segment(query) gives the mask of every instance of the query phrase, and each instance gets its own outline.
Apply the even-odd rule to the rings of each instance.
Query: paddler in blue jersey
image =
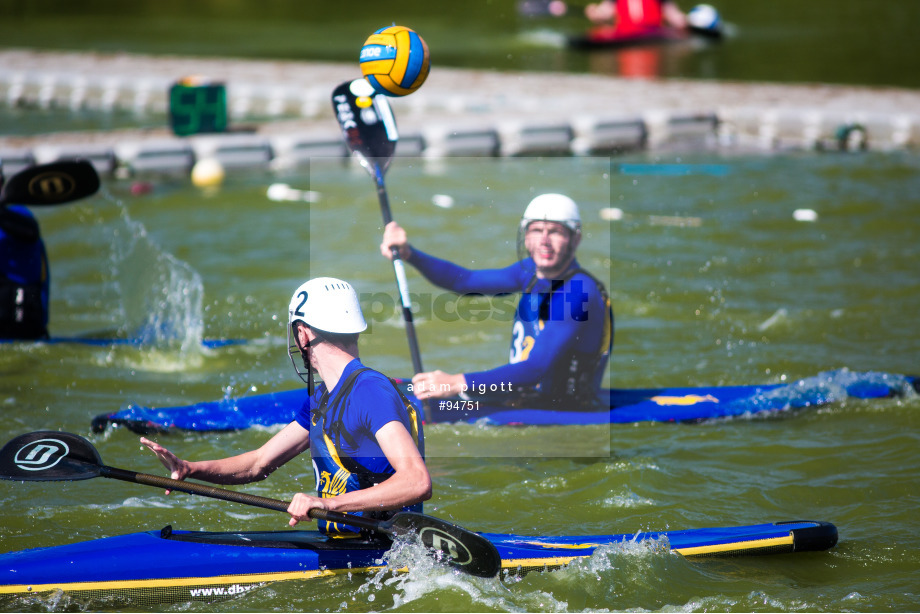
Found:
[[[294,420],[258,449],[219,460],[193,462],[182,460],[158,444],[143,437],[140,441],[156,454],[175,479],[193,478],[219,484],[242,484],[263,480],[279,467],[310,448],[319,496],[302,493],[295,494],[288,509],[291,526],[309,520],[308,511],[315,508],[363,514],[381,520],[400,510],[421,511],[421,502],[431,497],[431,481],[423,457],[424,446],[421,419],[414,407],[385,375],[364,366],[358,358],[358,335],[367,328],[354,288],[345,281],[326,277],[311,280],[299,286],[289,305],[289,352],[296,372],[307,382],[311,400],[294,415]],[[320,520],[320,529],[332,537],[362,537],[361,530]],[[314,388],[313,373],[318,373],[323,382]]]
[[[30,211],[22,205],[0,206],[0,339],[16,339],[27,340],[44,339],[48,337],[50,275],[45,247],[40,235],[39,225]]]
[[[460,294],[496,295],[521,292],[513,324],[508,364],[484,371],[453,374],[437,370],[413,376],[413,391],[420,399],[457,397],[469,399],[480,393],[505,404],[576,410],[594,409],[606,406],[606,399],[600,399],[600,388],[613,342],[613,314],[610,299],[602,283],[582,268],[574,255],[581,239],[581,220],[577,205],[571,198],[560,194],[543,194],[533,199],[526,208],[518,230],[519,261],[502,269],[471,270],[427,254],[409,244],[405,230],[393,221],[384,230],[381,252],[389,259],[392,247],[398,248],[400,257],[410,263],[435,285]]]

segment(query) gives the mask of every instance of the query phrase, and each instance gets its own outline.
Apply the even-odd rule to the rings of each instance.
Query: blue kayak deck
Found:
[[[96,599],[121,593],[141,602],[194,600],[199,597],[234,596],[270,582],[286,580],[303,580],[340,573],[380,569],[387,549],[385,545],[347,540],[330,540],[313,531],[288,531],[229,533],[173,531],[169,528],[159,531],[149,531],[0,555],[0,595],[27,595],[60,590]],[[518,575],[531,571],[555,569],[607,546],[642,544],[663,552],[669,551],[691,557],[755,555],[828,550],[838,542],[837,527],[827,522],[795,521],[733,527],[589,536],[530,536],[484,533],[500,553],[504,577]],[[237,587],[231,592],[225,592],[228,586]],[[221,593],[212,587],[225,587]]]
[[[485,422],[498,425],[582,425],[645,422],[688,422],[820,406],[853,398],[866,399],[885,398],[910,394],[920,385],[917,378],[880,372],[854,372],[841,368],[787,384],[631,389],[609,389],[604,391],[608,398],[598,402],[603,409],[592,411],[571,411],[563,409],[514,408],[482,401],[478,403],[452,401],[448,403],[433,402],[428,422]],[[110,425],[122,425],[141,433],[175,430],[204,431],[240,430],[256,426],[271,426],[291,422],[296,411],[308,400],[306,388],[171,407],[151,408],[133,405],[116,412],[99,415],[93,419],[93,429],[100,432]],[[408,393],[411,400],[418,401]]]

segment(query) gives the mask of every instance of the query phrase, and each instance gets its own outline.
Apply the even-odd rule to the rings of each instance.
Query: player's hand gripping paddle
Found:
[[[125,470],[104,465],[98,452],[88,440],[75,434],[53,431],[39,431],[18,436],[6,444],[0,451],[0,479],[15,481],[72,481],[103,477],[198,495],[287,513],[289,502],[224,489],[207,485]],[[466,573],[482,577],[494,577],[501,570],[501,558],[494,545],[482,536],[442,520],[422,514],[405,512],[396,513],[391,519],[383,521],[313,508],[309,513],[311,518],[341,523],[393,536],[417,535],[426,547],[443,553],[449,564]]]

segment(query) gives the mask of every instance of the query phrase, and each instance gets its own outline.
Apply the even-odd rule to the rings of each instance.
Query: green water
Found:
[[[607,550],[565,569],[502,584],[421,568],[399,578],[358,576],[270,586],[230,602],[149,608],[178,611],[623,611],[914,611],[920,608],[917,474],[920,400],[914,395],[903,399],[845,400],[820,409],[691,425],[643,424],[602,427],[499,428],[442,424],[426,429],[435,494],[425,510],[475,530],[537,534],[621,533],[803,519],[828,520],[840,528],[840,544],[828,553],[695,561],[636,546]],[[901,154],[752,157],[714,156],[423,161],[397,158],[387,178],[395,216],[422,248],[470,266],[503,266],[513,259],[516,221],[532,192],[563,191],[580,201],[586,224],[581,263],[609,281],[617,317],[616,347],[606,384],[617,387],[777,383],[840,368],[918,374],[920,156]],[[123,429],[91,435],[89,419],[127,404],[172,405],[297,387],[285,350],[283,315],[292,289],[309,275],[341,275],[369,295],[394,294],[392,271],[378,253],[380,217],[371,183],[364,171],[339,162],[317,161],[309,171],[234,173],[219,191],[201,192],[182,179],[154,178],[152,193],[133,197],[129,183],[106,179],[104,194],[76,205],[38,211],[52,263],[52,334],[127,337],[150,330],[159,341],[149,348],[14,344],[0,347],[0,441],[34,429],[63,429],[90,437],[108,465],[160,473],[160,465]],[[336,5],[298,2],[228,2],[0,0],[0,40],[3,46],[89,51],[351,61],[367,33],[394,20],[414,27],[426,37],[436,66],[622,74],[625,57],[614,52],[576,53],[564,47],[565,36],[583,30],[580,19],[523,19],[512,2],[349,4],[347,20]],[[862,84],[916,88],[920,3],[909,0],[782,0],[766,3],[725,0],[717,4],[731,27],[723,45],[673,47],[650,52],[656,75],[702,79]],[[106,480],[75,483],[0,485],[0,551],[60,544],[171,524],[182,529],[283,529],[284,515]],[[469,325],[429,315],[417,321],[425,368],[474,370],[498,364],[507,356],[508,323],[494,317]],[[3,134],[163,124],[162,117],[6,108],[0,119]],[[397,376],[412,371],[399,319],[379,317],[361,343],[364,361]],[[271,433],[256,431],[162,437],[164,443],[190,459],[253,449]],[[281,499],[314,487],[310,463],[298,459],[247,491]],[[276,180],[323,193],[315,205],[269,202],[265,188]],[[66,600],[0,601],[2,611],[105,609]],[[690,175],[649,174],[625,163],[689,164]],[[207,351],[199,348],[200,336],[249,339],[246,345]],[[424,300],[439,293],[410,271],[410,288]],[[817,211],[816,223],[795,222],[792,212],[803,207]],[[598,213],[611,206],[625,211],[619,222],[603,221]],[[453,197],[450,210],[431,205],[435,193]]]
[[[334,3],[275,0],[268,2],[141,0],[123,2],[112,0],[0,0],[0,42],[1,46],[180,55],[200,55],[309,60],[357,61],[360,45],[372,31],[395,22],[415,28],[429,43],[434,70],[441,66],[512,70],[587,72],[618,75],[637,60],[658,76],[751,81],[817,82],[920,87],[916,59],[920,54],[916,25],[920,20],[920,4],[913,0],[774,0],[770,2],[727,0],[713,2],[729,25],[727,41],[717,45],[679,45],[642,51],[631,63],[624,54],[611,51],[586,52],[567,49],[566,38],[583,33],[587,25],[580,8],[588,2],[571,2],[572,9],[563,19],[521,17],[515,0],[439,3],[412,0],[393,3],[359,0],[349,2],[347,12]],[[686,10],[696,3],[683,0],[678,4]]]
[[[424,568],[400,577],[351,577],[271,585],[230,602],[148,608],[176,611],[623,611],[913,611],[920,607],[917,490],[920,399],[914,394],[902,399],[846,400],[818,409],[689,425],[648,423],[605,427],[498,427],[440,424],[426,429],[434,494],[425,511],[476,530],[540,535],[618,533],[806,519],[831,521],[839,528],[840,542],[831,552],[697,561],[638,546],[606,550],[562,570],[504,583]],[[616,346],[606,384],[617,387],[776,383],[839,368],[918,374],[920,156],[900,153],[755,157],[704,155],[614,158],[395,160],[387,178],[393,212],[419,247],[469,266],[503,266],[514,259],[516,222],[531,194],[552,189],[570,194],[581,204],[586,236],[578,256],[586,267],[609,282],[617,318]],[[89,419],[127,404],[172,405],[299,386],[285,352],[284,314],[290,294],[303,279],[317,275],[345,276],[363,293],[395,293],[391,266],[379,255],[380,216],[372,181],[360,167],[321,159],[308,170],[233,173],[219,191],[194,190],[184,179],[154,178],[150,194],[132,196],[129,182],[107,180],[102,194],[82,203],[38,211],[52,264],[52,334],[131,336],[141,327],[161,332],[154,348],[16,344],[0,347],[0,441],[31,430],[62,429],[90,437],[108,465],[161,474],[157,461],[124,429],[92,435]],[[169,525],[191,530],[284,529],[287,520],[280,514],[101,479],[75,483],[0,483],[0,551],[59,544]],[[474,370],[500,364],[507,355],[509,324],[496,317],[474,324],[430,316],[416,322],[425,368]],[[412,372],[400,320],[378,317],[360,345],[364,361],[395,376]],[[159,439],[185,458],[217,457],[254,448],[271,434],[263,429],[244,432],[163,436]],[[310,463],[300,458],[245,491],[282,499],[314,487]],[[316,204],[270,202],[265,189],[277,180],[322,194]],[[56,599],[38,602],[0,601],[2,610],[105,608]],[[196,342],[202,337],[250,339],[246,345],[203,351]],[[410,270],[410,289],[424,298],[439,292]],[[624,210],[622,221],[604,221],[599,212],[612,206]],[[434,194],[450,195],[455,204],[446,210],[431,204]],[[813,208],[817,222],[796,222],[793,211]]]

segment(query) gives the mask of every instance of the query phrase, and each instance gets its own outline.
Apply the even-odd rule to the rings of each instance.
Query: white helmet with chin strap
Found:
[[[368,327],[361,310],[356,291],[348,282],[330,277],[321,277],[307,281],[296,290],[289,304],[289,325],[299,320],[314,329],[336,334],[350,334],[363,332]]]
[[[549,221],[561,223],[567,227],[573,232],[579,232],[581,228],[580,214],[576,203],[569,197],[561,194],[549,193],[537,196],[529,203],[522,217],[521,224],[522,229],[526,230],[527,226],[532,222],[539,221]]]
[[[297,346],[294,330],[295,323],[301,322],[318,333],[347,334],[357,334],[367,329],[367,324],[363,316],[356,291],[349,283],[339,279],[327,277],[311,279],[298,287],[291,299],[288,312],[288,341],[289,353],[296,372],[309,385],[311,396],[313,391],[312,372],[305,352]],[[295,359],[295,354],[302,357],[306,371],[301,371]]]
[[[565,226],[571,231],[573,236],[580,234],[581,228],[581,219],[577,204],[569,197],[561,194],[548,193],[535,197],[527,206],[521,220],[518,231],[517,250],[519,258],[524,258],[527,254],[524,242],[525,235],[530,224],[537,221],[547,221],[560,223]]]

